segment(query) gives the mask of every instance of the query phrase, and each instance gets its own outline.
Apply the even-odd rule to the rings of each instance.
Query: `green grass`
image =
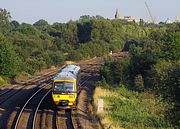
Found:
[[[0,87],[7,83],[0,75]]]
[[[114,90],[110,90],[111,92],[112,93],[117,95],[111,95],[101,96],[104,100],[106,104],[106,106],[110,107],[105,117],[109,117],[111,124],[112,127],[132,129],[133,128],[141,129],[146,128],[173,128],[165,117],[165,113],[168,108],[170,108],[170,106],[162,101],[160,98],[156,98],[151,94],[146,92],[142,93],[140,93],[133,91],[126,89],[128,88],[122,87],[118,87],[120,88],[115,88]]]

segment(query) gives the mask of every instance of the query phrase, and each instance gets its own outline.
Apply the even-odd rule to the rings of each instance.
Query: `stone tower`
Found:
[[[120,19],[120,17],[118,9],[116,9],[115,18],[116,19]]]
[[[179,18],[180,17],[176,16],[176,21],[174,22],[179,22]]]

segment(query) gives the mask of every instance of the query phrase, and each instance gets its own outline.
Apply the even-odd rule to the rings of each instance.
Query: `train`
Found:
[[[56,108],[61,109],[69,109],[76,108],[77,95],[79,90],[78,86],[80,82],[80,66],[73,64],[68,64],[54,76],[52,84],[52,96],[53,104]]]

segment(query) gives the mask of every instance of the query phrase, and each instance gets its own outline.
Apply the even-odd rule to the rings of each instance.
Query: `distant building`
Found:
[[[124,20],[129,21],[127,22],[132,22],[136,23],[140,25],[141,23],[141,25],[145,23],[153,23],[151,21],[143,20],[145,19],[134,18],[130,16],[124,16]]]
[[[124,16],[123,20],[125,20],[129,22],[134,22],[140,25],[142,25],[146,23],[153,23],[150,21],[146,21],[143,19],[138,18],[140,19],[136,18],[134,18],[130,16]],[[117,10],[116,8],[115,19],[120,19],[120,16],[118,8]]]
[[[120,15],[118,9],[116,9],[115,18],[116,19],[120,19]]]
[[[136,22],[136,23],[140,21],[140,19],[136,19],[131,17],[132,16],[124,16],[124,20],[125,20],[129,22]]]
[[[175,22],[179,22],[179,17],[177,15],[176,18]]]
[[[169,24],[173,23],[168,17],[167,20],[166,19],[165,24]]]

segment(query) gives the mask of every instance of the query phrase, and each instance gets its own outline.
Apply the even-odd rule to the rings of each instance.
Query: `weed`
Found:
[[[95,104],[97,108],[97,104],[96,101],[99,97],[104,99],[104,105],[105,107],[103,112],[99,113],[98,113],[102,123],[105,127],[112,128],[116,127],[117,128],[135,128],[139,129],[144,128],[172,128],[169,121],[165,119],[165,113],[168,108],[171,108],[164,102],[163,102],[161,98],[157,98],[152,95],[153,94],[143,92],[141,93],[136,92],[128,89],[123,86],[113,89],[107,89],[99,87],[96,88],[94,96]],[[106,108],[109,107],[111,108]]]

